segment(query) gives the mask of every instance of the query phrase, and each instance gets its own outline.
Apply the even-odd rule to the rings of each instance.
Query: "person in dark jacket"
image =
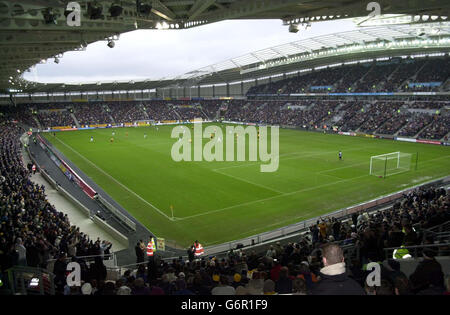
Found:
[[[145,254],[141,247],[139,241],[135,247],[136,261],[136,263],[140,263],[144,262],[145,258]]]
[[[365,295],[364,289],[354,280],[347,275],[345,265],[343,253],[342,249],[337,244],[326,244],[322,250],[322,259],[324,266],[319,273],[320,280],[314,285],[311,291],[311,295]]]
[[[289,271],[287,267],[282,267],[280,270],[279,274],[279,278],[275,283],[275,291],[279,294],[288,294],[292,293],[292,281],[289,277]]]
[[[420,262],[417,267],[413,274],[410,275],[410,280],[414,294],[427,289],[431,287],[430,286],[442,288],[444,287],[444,275],[440,263],[434,258],[435,252],[431,249],[425,249],[423,252],[423,261]]]
[[[57,260],[55,261],[54,266],[53,272],[55,276],[54,281],[57,294],[62,294],[64,287],[66,283],[66,276],[67,266],[66,257],[67,257],[65,253],[60,253]]]
[[[191,245],[188,249],[187,251],[188,255],[188,258],[190,262],[194,261],[195,257],[195,245]]]
[[[95,257],[94,264],[91,264],[89,269],[91,278],[96,280],[98,281],[96,282],[105,281],[107,275],[107,271],[106,267],[103,263],[103,260],[99,257]]]

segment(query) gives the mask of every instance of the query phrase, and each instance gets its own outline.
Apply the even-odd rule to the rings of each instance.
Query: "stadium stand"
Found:
[[[246,95],[251,96],[257,94],[279,94],[304,93],[313,91],[320,92],[389,92],[412,91],[438,91],[444,83],[449,77],[448,57],[444,58],[426,59],[393,59],[389,62],[383,61],[379,61],[375,63],[367,63],[355,65],[345,65],[333,68],[328,68],[316,70],[299,76],[265,84],[258,85],[250,88]],[[427,85],[432,82],[439,82],[439,85]]]
[[[104,124],[108,124],[113,122],[110,116],[106,111],[103,105],[93,103],[88,105],[81,105],[76,108],[75,115],[80,125]]]
[[[426,234],[426,229],[448,222],[450,218],[450,197],[444,189],[418,190],[407,195],[389,209],[370,214],[361,212],[353,215],[350,220],[342,221],[333,218],[317,222],[299,241],[285,245],[276,244],[267,252],[232,250],[226,258],[204,258],[193,261],[178,259],[168,262],[159,262],[157,257],[139,266],[138,270],[128,270],[115,281],[107,281],[107,270],[100,257],[90,263],[74,257],[107,254],[111,248],[109,242],[91,240],[68,222],[68,218],[46,201],[44,188],[34,184],[29,180],[30,172],[22,164],[19,137],[25,130],[11,122],[13,110],[4,112],[1,124],[1,221],[0,232],[2,236],[1,251],[2,272],[15,264],[48,268],[47,260],[56,259],[52,271],[55,275],[55,293],[69,295],[87,294],[100,295],[126,294],[137,295],[177,295],[182,294],[207,295],[223,291],[230,292],[232,286],[236,295],[244,293],[254,295],[267,293],[296,294],[299,286],[304,287],[303,294],[315,294],[317,284],[323,276],[321,266],[321,250],[326,243],[338,244],[343,248],[350,246],[356,248],[357,255],[346,255],[347,270],[350,278],[357,282],[362,290],[366,273],[363,266],[368,262],[385,260],[385,248],[432,244],[445,241]],[[319,121],[338,106],[348,109],[358,117],[349,121],[364,122],[367,116],[374,117],[365,128],[372,130],[384,120],[390,121],[390,102],[373,103],[365,116],[355,102],[309,100],[304,102],[280,102],[240,101],[228,103],[227,118],[269,123],[287,122],[313,124]],[[428,279],[419,268],[409,278],[401,274],[395,261],[389,260],[393,270],[383,269],[382,276],[394,288],[400,289],[399,278],[408,283],[401,292],[411,294],[425,294],[432,290],[434,294],[443,294],[445,290],[442,269],[433,257],[437,255],[449,255],[448,248],[442,247],[438,253],[431,248],[421,249],[425,259],[435,265],[439,273]],[[65,286],[65,267],[73,258],[81,263],[83,286],[72,288]],[[140,118],[141,109],[136,104],[128,103],[124,110],[117,110],[117,105],[108,104],[113,117],[119,121]],[[448,116],[433,116],[436,121],[422,132],[431,138],[440,137],[449,124]],[[162,119],[173,117],[173,109],[160,103],[147,103],[143,105]],[[87,110],[94,107],[84,107],[77,113],[84,113],[82,117],[88,117],[99,108]],[[404,114],[403,123],[417,115],[423,121],[421,114]],[[402,122],[394,126],[382,125],[390,132],[394,132]],[[406,132],[413,133],[421,126],[413,128],[409,122]],[[216,102],[209,112],[213,112],[222,105]],[[186,111],[185,118],[201,113]],[[286,109],[292,106],[302,106],[298,110]],[[367,294],[373,293],[370,288],[365,288]],[[405,103],[398,102],[394,109]],[[46,105],[46,109],[52,109],[51,105]],[[313,109],[305,110],[309,106]]]
[[[119,123],[131,122],[143,119],[145,119],[143,110],[139,105],[132,102],[122,102],[120,103],[114,103],[108,104],[108,107],[111,111],[112,118],[114,119],[114,122]]]
[[[69,112],[66,110],[62,111],[47,111],[49,112],[40,111],[37,115],[37,117],[43,127],[46,128],[66,126],[73,126],[75,123]]]
[[[79,257],[91,255],[105,255],[109,253],[112,244],[107,241],[92,240],[75,226],[70,224],[67,215],[56,210],[47,200],[44,186],[40,186],[30,181],[31,169],[31,164],[24,166],[22,160],[21,145],[19,138],[25,131],[18,124],[11,122],[9,115],[0,119],[0,240],[0,270],[2,274],[14,265],[47,268],[47,260],[58,259],[59,263],[55,263],[54,269],[49,271],[55,273],[55,286],[57,291],[62,292],[65,284],[66,270],[63,262],[66,257]],[[84,271],[88,281],[101,278],[100,273],[104,266],[101,259]],[[2,278],[3,282],[7,283],[6,278]],[[79,263],[83,263],[83,259],[79,259]]]
[[[333,126],[337,127],[341,131],[358,131],[369,133],[414,137],[418,136],[423,139],[439,140],[446,136],[449,131],[448,114],[448,102],[439,98],[431,98],[426,101],[420,100],[399,99],[391,100],[369,100],[362,98],[342,99],[333,99],[316,97],[300,100],[285,101],[267,100],[230,100],[225,104],[215,101],[171,101],[121,102],[112,102],[101,105],[97,104],[81,105],[73,103],[67,104],[64,111],[54,111],[62,108],[60,104],[56,104],[54,109],[50,103],[45,105],[46,111],[38,110],[38,115],[32,115],[30,111],[7,109],[28,125],[37,128],[37,121],[44,129],[60,126],[73,126],[75,122],[70,114],[72,110],[78,122],[83,125],[92,124],[130,123],[141,120],[165,121],[170,120],[191,120],[195,118],[201,118],[205,120],[223,118],[224,120],[285,125],[312,130]]]
[[[364,268],[368,262],[385,260],[385,248],[420,245],[425,245],[417,255],[425,257],[412,274],[406,276],[399,268],[399,260],[387,259],[387,266],[383,266],[381,270],[382,281],[387,281],[392,288],[387,294],[391,295],[416,294],[442,294],[446,291],[442,266],[434,257],[450,253],[448,247],[441,247],[439,252],[426,245],[448,241],[426,233],[427,229],[448,222],[450,218],[450,198],[445,189],[430,189],[420,189],[404,196],[402,200],[396,203],[392,207],[369,214],[365,212],[354,213],[349,220],[341,221],[334,218],[319,221],[310,228],[310,232],[293,242],[283,245],[275,243],[265,251],[238,249],[232,250],[223,258],[212,257],[197,259],[191,261],[179,258],[161,262],[157,257],[139,265],[137,269],[126,270],[116,281],[87,283],[69,294],[118,295],[211,295],[223,293],[234,295],[262,295],[266,293],[279,294],[297,294],[299,285],[303,287],[302,294],[321,294],[324,285],[328,293],[334,287],[333,280],[322,283],[327,279],[326,268],[321,268],[322,252],[327,245],[334,244],[342,248],[352,246],[357,248],[358,256],[346,256],[345,265],[349,281],[355,281],[351,288],[340,288],[339,295],[359,290],[360,294],[380,294],[366,287],[363,292],[365,278],[369,272]],[[409,253],[403,250],[402,255]]]

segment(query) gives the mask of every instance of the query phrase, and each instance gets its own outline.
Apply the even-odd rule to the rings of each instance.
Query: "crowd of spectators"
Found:
[[[358,131],[393,135],[398,132],[400,136],[412,137],[418,134],[423,128],[428,127],[420,134],[421,138],[434,139],[441,139],[449,132],[446,106],[449,102],[444,99],[437,97],[432,99],[378,100],[311,98],[290,101],[270,100],[231,100],[226,102],[213,100],[185,101],[158,101],[115,103],[100,105],[96,104],[78,105],[64,111],[40,111],[37,116],[43,128],[75,125],[69,112],[73,111],[80,124],[92,124],[111,123],[111,117],[118,123],[131,122],[148,119],[157,121],[174,120],[191,120],[195,118],[210,119],[216,117],[219,111],[218,119],[256,123],[295,126],[307,129],[314,129],[335,126],[341,131]],[[30,111],[25,113],[23,108],[12,110],[14,117],[20,117],[21,121],[36,126],[36,122]],[[413,113],[407,113],[407,109],[433,110],[433,114],[417,111]],[[332,120],[338,113],[341,118]]]
[[[445,136],[450,132],[450,114],[446,113],[445,115],[442,114],[438,115],[434,115],[433,114],[431,123],[417,136],[420,137],[418,138],[439,140]]]
[[[410,137],[414,137],[419,132],[426,126],[430,124],[432,122],[433,116],[428,114],[413,113],[407,120],[408,121],[406,125],[402,128],[398,134],[400,136]]]
[[[110,113],[113,118],[115,123],[123,123],[132,122],[145,119],[143,108],[141,108],[140,103],[132,102],[117,102],[113,103],[109,103],[108,108],[110,109]]]
[[[208,100],[206,101],[201,101],[200,104],[201,105],[203,110],[206,114],[208,118],[208,119],[212,120],[216,118],[218,112],[220,107],[224,104],[226,104],[226,101]]]
[[[415,79],[415,82],[440,82],[444,83],[450,75],[449,68],[450,70],[450,62],[449,57],[445,59],[432,59],[428,60],[425,66],[420,71]]]
[[[433,109],[437,110],[440,109],[448,104],[447,102],[443,101],[415,101],[408,107],[415,109],[425,109],[429,110]]]
[[[412,59],[408,58],[408,59],[403,60],[399,67],[395,71],[392,75],[387,83],[386,88],[390,88],[385,91],[401,91],[404,89],[408,89],[406,84],[402,84],[407,80],[413,76],[423,66],[426,61],[422,59]]]
[[[75,123],[73,119],[68,110],[59,110],[55,111],[49,110],[51,111],[39,111],[37,115],[37,117],[43,128],[45,129],[53,127],[58,127],[69,126],[71,127],[75,125]]]
[[[398,260],[388,260],[389,268],[382,269],[382,286],[374,289],[363,284],[367,271],[363,266],[369,262],[382,261],[385,257],[384,248],[436,243],[432,235],[424,237],[422,230],[447,222],[450,218],[450,195],[443,189],[417,190],[406,195],[389,209],[369,214],[364,212],[356,213],[346,222],[333,218],[320,220],[310,228],[310,233],[287,245],[275,244],[265,252],[247,251],[242,249],[229,251],[227,258],[205,257],[201,260],[189,261],[178,259],[165,263],[156,256],[140,266],[136,271],[129,270],[116,281],[106,281],[107,273],[106,268],[100,256],[92,264],[79,257],[90,255],[107,255],[111,248],[111,242],[92,240],[69,222],[67,215],[56,210],[46,199],[45,188],[32,182],[30,178],[31,172],[23,165],[19,137],[26,131],[8,119],[0,119],[0,271],[4,271],[14,265],[49,268],[48,260],[55,259],[51,270],[55,275],[56,293],[70,295],[84,294],[105,295],[125,294],[138,295],[212,295],[229,294],[233,295],[296,294],[443,294],[445,290],[442,269],[434,257],[437,253],[429,247],[422,251],[424,259],[410,277],[406,277],[399,269]],[[71,260],[81,264],[83,286],[69,288],[65,281],[67,264]],[[340,248],[350,245],[359,249],[359,257],[352,256],[345,260]],[[346,284],[337,292],[337,282]],[[263,106],[253,101],[252,106]],[[277,103],[274,109],[282,104]]]
[[[363,64],[351,65],[347,66],[343,69],[341,69],[341,74],[342,78],[339,82],[336,88],[336,92],[355,92],[354,87],[355,83],[359,80],[368,72],[370,68],[370,64],[366,63],[367,64]]]
[[[191,120],[195,118],[198,118],[207,119],[206,115],[203,113],[201,108],[197,106],[193,105],[192,107],[188,106],[189,107],[182,107],[182,106],[174,108],[172,109],[178,113],[181,120]]]
[[[440,58],[434,59],[415,59],[407,58],[388,61],[380,61],[376,62],[341,66],[316,70],[281,80],[269,82],[252,87],[248,90],[247,95],[264,94],[287,94],[312,92],[311,87],[323,86],[325,88],[316,91],[323,93],[332,92],[388,92],[407,91],[411,90],[416,91],[436,91],[440,89],[440,86],[436,86],[428,87],[419,83],[438,82],[445,83],[449,75],[449,60]],[[419,84],[411,88],[407,83],[417,83]]]
[[[95,103],[85,105],[80,105],[75,108],[75,116],[78,121],[80,125],[104,124],[108,124],[112,123],[111,117],[102,105]]]
[[[408,113],[400,113],[399,115],[395,115],[389,120],[384,123],[377,131],[378,134],[391,135],[393,135],[409,122],[410,118],[411,119],[412,115]]]
[[[350,101],[345,104],[341,109],[344,113],[341,119],[334,125],[338,126],[340,130],[345,131],[353,131],[357,130],[359,126],[363,123],[366,118],[366,110],[367,104],[359,101]]]
[[[33,113],[34,109],[27,105],[19,105],[15,107],[9,106],[0,106],[0,117],[5,120],[6,119],[22,122],[28,126],[38,129],[38,126]]]
[[[173,120],[177,120],[180,118],[179,117],[172,108],[172,107],[168,105],[168,102],[164,101],[150,101],[152,102],[148,102],[144,103],[144,106],[149,119],[155,120],[156,121]]]
[[[31,179],[31,168],[23,166],[19,137],[25,132],[20,126],[4,119],[0,119],[0,273],[4,273],[9,268],[16,265],[47,268],[49,259],[57,259],[54,265],[55,283],[57,292],[64,292],[66,271],[61,262],[68,257],[78,257],[92,255],[108,254],[112,244],[106,241],[92,240],[77,227],[70,224],[67,215],[56,210],[54,206],[46,199],[45,187],[34,183]],[[92,275],[97,276],[93,268]],[[82,263],[83,259],[76,259]]]
[[[381,62],[377,63],[374,63],[369,71],[362,80],[358,81],[354,92],[376,92],[384,90],[384,85],[388,78],[394,70],[398,67],[398,63],[386,63]]]
[[[365,119],[361,126],[359,130],[363,132],[371,133],[375,131],[385,122],[399,115],[397,111],[404,104],[400,102],[377,102],[374,104],[372,104],[365,115]]]
[[[158,256],[152,256],[147,263],[143,263],[135,270],[131,269],[126,271],[115,281],[89,281],[67,294],[106,295],[274,295],[278,294],[293,295],[325,295],[329,294],[378,295],[435,295],[450,294],[448,283],[440,264],[434,257],[439,253],[432,247],[425,246],[438,242],[432,234],[425,234],[424,230],[450,221],[450,198],[446,190],[442,188],[417,189],[407,194],[390,208],[369,213],[361,211],[344,220],[333,218],[321,219],[296,241],[282,245],[278,242],[264,250],[244,249],[231,249],[224,258],[205,257],[189,261],[181,258],[163,262]],[[421,252],[422,259],[413,273],[407,276],[401,271],[399,257],[386,256],[384,248],[400,248],[415,245],[425,245]],[[381,286],[369,287],[365,281],[370,271],[366,267],[368,263],[386,261],[386,264],[381,264]],[[349,251],[344,255],[343,248],[356,247],[360,254],[356,255]],[[450,249],[442,250],[439,254],[450,255]],[[405,248],[401,255],[408,254]]]

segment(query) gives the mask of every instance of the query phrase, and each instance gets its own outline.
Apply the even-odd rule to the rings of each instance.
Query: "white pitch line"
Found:
[[[359,163],[353,164],[346,166],[332,169],[328,169],[323,171],[318,172],[317,174],[319,174],[323,175],[323,173],[325,173],[337,170],[348,168],[361,165],[368,164],[370,163],[366,162],[362,162],[364,163]]]
[[[300,155],[301,152],[289,153],[283,156],[287,155],[298,154],[297,156],[290,157],[282,159],[279,160],[282,161],[297,159],[305,158],[315,156],[319,156],[334,153],[337,151],[335,150],[331,151],[328,151],[320,153],[310,154]],[[212,169],[214,171],[226,169],[236,168],[241,167],[245,167],[262,164],[261,162],[257,162],[255,163],[251,163],[226,167],[224,167]],[[368,146],[368,147],[349,149],[350,150],[345,150],[345,152],[359,151],[372,146]],[[282,156],[284,155],[280,155],[280,157]]]
[[[217,170],[212,170],[215,172],[219,174],[227,176],[235,179],[241,181],[248,183],[252,185],[256,186],[272,191],[280,194],[284,194],[285,192],[280,191],[266,186],[264,185],[255,183],[242,178],[237,177],[232,175],[221,172]]]
[[[82,155],[74,149],[68,145],[58,138],[55,138],[65,146],[81,157],[83,159],[89,163],[95,168],[111,179],[126,190],[151,207],[157,211],[166,218],[171,221],[173,221],[173,219],[172,218],[168,216],[158,208],[153,205],[136,193],[128,188],[128,187],[124,185],[117,180],[109,174],[103,170],[95,164]]]
[[[277,198],[295,194],[298,193],[313,190],[348,181],[354,180],[360,178],[370,176],[368,175],[364,175],[356,177],[355,177],[348,179],[341,180],[326,184],[312,187],[292,192],[286,193],[279,195],[261,199],[256,200],[243,203],[223,208],[209,211],[202,213],[181,218],[178,218],[178,220],[184,220],[193,218],[218,212],[222,212],[222,211],[238,207],[256,203],[264,201],[268,201]]]

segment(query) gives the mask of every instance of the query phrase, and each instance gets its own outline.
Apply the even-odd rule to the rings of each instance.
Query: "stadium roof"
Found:
[[[230,59],[198,70],[197,73],[204,73],[208,72],[212,73],[236,69],[240,69],[240,74],[266,69],[270,66],[270,61],[277,60],[288,60],[294,56],[304,55],[306,59],[311,59],[307,57],[317,51],[331,52],[340,47],[351,47],[357,45],[368,48],[368,50],[375,50],[377,47],[368,46],[369,43],[390,43],[416,39],[422,41],[426,41],[431,38],[439,39],[450,37],[450,23],[434,23],[425,25],[418,24],[414,25],[392,25],[362,28],[357,30],[320,36],[292,42],[257,51],[235,58]],[[450,47],[449,42],[443,40],[440,46]],[[187,74],[179,78],[184,78],[191,74]],[[342,49],[343,54],[349,51]],[[282,62],[275,62],[275,66]],[[292,59],[293,63],[299,63]],[[425,49],[425,45],[420,49]]]
[[[401,56],[406,54],[427,53],[450,53],[450,22],[443,23],[431,23],[424,25],[395,25],[372,27],[365,27],[358,30],[327,35],[297,41],[257,51],[202,68],[173,78],[157,80],[114,82],[104,82],[69,84],[42,84],[30,83],[24,92],[32,93],[47,92],[72,92],[142,90],[179,86],[193,86],[242,81],[275,74],[286,73],[301,69],[317,67],[345,61],[375,58]]]
[[[138,29],[184,29],[224,20],[237,19],[280,19],[287,25],[306,25],[313,22],[354,17],[366,17],[375,11],[367,10],[367,3],[357,0],[305,0],[300,2],[296,0],[140,0],[141,5],[138,9],[136,0],[86,0],[74,1],[80,4],[81,14],[81,26],[69,26],[67,22],[67,7],[68,0],[22,0],[10,1],[0,0],[0,91],[18,88],[14,83],[24,71],[43,60],[57,56],[67,51],[82,50],[90,43],[110,39],[122,33]],[[382,14],[406,14],[412,16],[415,23],[426,23],[446,20],[450,12],[450,2],[446,0],[423,1],[419,0],[378,0]],[[216,64],[213,72],[218,73],[232,66],[241,67],[259,58],[266,60],[280,53],[273,51],[259,52],[253,59],[248,57],[236,58],[226,63]],[[194,76],[210,76],[211,71],[203,72],[205,68],[179,77],[177,81]],[[112,11],[113,4],[120,4],[121,10]],[[160,86],[161,82],[152,82],[151,89]],[[311,42],[307,47],[315,47],[321,43]],[[171,83],[172,80],[163,80],[164,84]],[[281,49],[293,49],[289,45]]]

